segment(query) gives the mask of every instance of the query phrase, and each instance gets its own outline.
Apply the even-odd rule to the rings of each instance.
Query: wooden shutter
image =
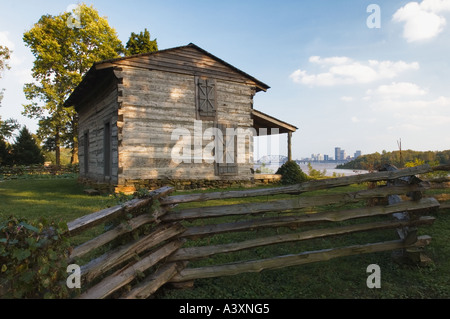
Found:
[[[215,85],[215,81],[211,79],[206,79],[198,78],[197,83],[197,100],[198,114],[202,117],[215,117],[216,111]]]
[[[234,176],[238,174],[237,153],[237,136],[235,135],[227,137],[226,130],[228,128],[234,128],[230,125],[218,124],[218,128],[222,131],[223,137],[222,139],[217,139],[217,142],[223,144],[223,153],[222,162],[216,162],[216,174],[219,176]],[[216,150],[220,150],[220,147],[216,146]],[[220,156],[215,158],[216,160],[220,159]]]

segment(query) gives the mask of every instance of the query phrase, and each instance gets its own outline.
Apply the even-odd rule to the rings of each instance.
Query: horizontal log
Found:
[[[344,177],[310,181],[304,183],[288,186],[251,190],[204,193],[170,196],[162,200],[161,199],[161,204],[169,204],[205,201],[218,199],[239,198],[273,195],[284,194],[299,194],[305,192],[325,189],[362,183],[396,179],[402,177],[431,172],[432,170],[428,164],[394,171],[386,171],[363,174]]]
[[[279,235],[249,240],[237,243],[197,247],[181,248],[170,257],[168,261],[174,262],[184,260],[193,260],[212,256],[217,254],[234,252],[252,248],[289,242],[302,241],[312,239],[353,233],[367,231],[371,231],[409,226],[430,225],[435,221],[435,217],[423,216],[416,220],[412,221],[393,221],[395,220],[368,223],[322,229],[317,229],[290,234]]]
[[[180,247],[183,243],[177,240],[168,243],[155,251],[148,254],[137,262],[125,267],[102,280],[102,281],[85,292],[78,299],[103,299],[124,286],[134,280],[138,274],[143,272],[165,258],[166,258]]]
[[[79,258],[92,251],[106,244],[120,236],[135,230],[143,225],[155,222],[158,218],[166,213],[170,209],[168,205],[167,207],[161,207],[157,209],[151,214],[143,214],[136,217],[125,222],[114,228],[74,248],[71,253],[69,257],[69,261],[73,261],[75,258]]]
[[[210,218],[235,215],[252,214],[270,212],[278,212],[287,211],[310,207],[341,203],[354,203],[364,199],[376,197],[383,197],[394,194],[405,193],[412,191],[419,191],[425,189],[418,185],[405,185],[403,186],[381,187],[354,192],[303,197],[299,196],[291,199],[287,199],[271,201],[215,206],[211,206],[187,209],[176,212],[171,212],[162,217],[162,221],[171,221],[204,218]]]
[[[428,179],[424,180],[427,182],[440,184],[441,183],[445,183],[450,182],[450,176],[445,176],[447,177],[441,177]]]
[[[440,165],[432,167],[432,170],[435,171],[450,171],[450,164],[443,164],[445,165]]]
[[[310,223],[323,222],[338,222],[356,218],[361,218],[373,216],[390,214],[398,212],[409,211],[411,212],[439,208],[439,203],[433,198],[424,198],[417,202],[407,201],[401,202],[394,205],[367,207],[354,209],[343,211],[330,211],[311,214],[305,214],[298,216],[288,216],[264,218],[227,223],[189,227],[182,235],[182,237],[201,237],[230,232],[252,230],[260,228],[277,227],[298,226]]]
[[[235,275],[244,273],[259,272],[263,270],[276,269],[316,262],[325,261],[335,258],[354,255],[394,250],[408,247],[400,240],[381,242],[362,245],[356,245],[339,248],[326,249],[317,251],[304,252],[299,254],[282,256],[267,259],[235,263],[222,265],[197,268],[188,268],[184,269],[171,279],[171,282],[180,282],[198,279]],[[421,236],[413,246],[424,246],[430,243],[431,238],[428,236]]]
[[[147,277],[144,281],[140,283],[136,286],[130,291],[122,296],[121,295],[121,299],[145,299],[153,294],[163,285],[167,282],[187,265],[187,263],[183,263],[170,263],[163,266],[159,269],[153,274]]]
[[[442,210],[443,209],[449,209],[450,207],[450,201],[446,202],[441,203],[440,209]]]
[[[182,233],[186,229],[179,224],[168,225],[166,224],[157,227],[153,232],[136,241],[119,247],[106,253],[99,257],[94,259],[87,264],[82,266],[81,269],[82,280],[89,282],[103,273],[140,254],[158,245],[163,242],[172,238]]]
[[[134,199],[129,201],[122,205],[118,205],[113,207],[101,210],[92,214],[86,215],[68,223],[67,225],[69,234],[72,236],[81,232],[90,227],[92,227],[106,221],[117,217],[135,210],[146,206],[151,204],[155,200],[171,193],[174,189],[170,187],[163,187],[153,191],[152,190],[146,198],[140,199]]]
[[[249,80],[245,77],[239,75],[235,76],[231,73],[226,72],[218,71],[214,69],[204,69],[193,66],[188,66],[182,67],[175,65],[171,65],[167,66],[157,62],[153,61],[145,61],[147,62],[138,61],[124,60],[120,62],[120,66],[147,69],[152,70],[164,71],[174,73],[194,76],[196,74],[200,73],[206,76],[211,76],[217,79],[251,85],[255,85],[255,82]]]

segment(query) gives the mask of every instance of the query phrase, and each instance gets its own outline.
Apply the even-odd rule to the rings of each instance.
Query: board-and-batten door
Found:
[[[234,133],[236,130],[236,128],[229,124],[217,124],[217,127],[222,134],[218,133],[216,137],[215,158],[216,162],[215,167],[215,171],[216,175],[221,176],[233,176],[238,174],[237,153],[237,137]],[[230,129],[228,133],[234,132],[227,135],[227,128]]]

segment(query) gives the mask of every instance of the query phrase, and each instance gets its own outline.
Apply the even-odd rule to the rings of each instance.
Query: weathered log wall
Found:
[[[110,82],[109,85],[103,87],[103,89],[95,99],[86,100],[78,112],[79,120],[78,136],[79,142],[79,176],[99,183],[107,183],[116,184],[118,181],[118,135],[117,122],[118,118],[117,113],[118,106],[117,99],[118,95],[117,88],[114,82]],[[104,137],[105,123],[110,123],[111,131],[110,130],[111,175],[106,177],[104,173],[104,167],[105,163],[104,154]],[[86,170],[85,151],[88,150],[88,167]]]
[[[133,184],[132,180],[147,180],[184,179],[197,180],[202,179],[219,180],[224,178],[215,175],[214,163],[207,163],[202,160],[202,155],[197,156],[194,152],[194,143],[201,142],[197,146],[202,152],[211,140],[204,139],[203,134],[206,129],[216,127],[216,123],[233,124],[245,129],[252,127],[251,112],[253,89],[250,85],[216,80],[217,118],[214,120],[202,120],[198,130],[195,126],[196,112],[195,87],[194,75],[189,75],[124,67],[121,72],[116,72],[124,81],[118,86],[121,92],[119,116],[123,122],[119,138],[120,151],[119,160],[120,174],[119,185]],[[171,135],[178,129],[187,129],[191,135],[192,156],[189,162],[175,163],[172,157],[172,151],[177,142]],[[250,180],[252,176],[251,169],[253,160],[252,155],[252,139],[247,139],[238,144],[238,152],[246,155],[244,163],[240,164],[238,174],[232,177],[226,177],[232,180]],[[200,163],[194,161],[198,160],[195,156],[199,157]]]

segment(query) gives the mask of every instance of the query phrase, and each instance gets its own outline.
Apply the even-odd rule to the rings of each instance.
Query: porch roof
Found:
[[[295,126],[286,122],[280,120],[276,118],[257,110],[253,109],[252,110],[253,127],[257,130],[258,135],[256,136],[271,135],[271,129],[278,129],[278,134],[287,133],[292,133],[299,129]],[[268,131],[259,130],[264,128]]]

